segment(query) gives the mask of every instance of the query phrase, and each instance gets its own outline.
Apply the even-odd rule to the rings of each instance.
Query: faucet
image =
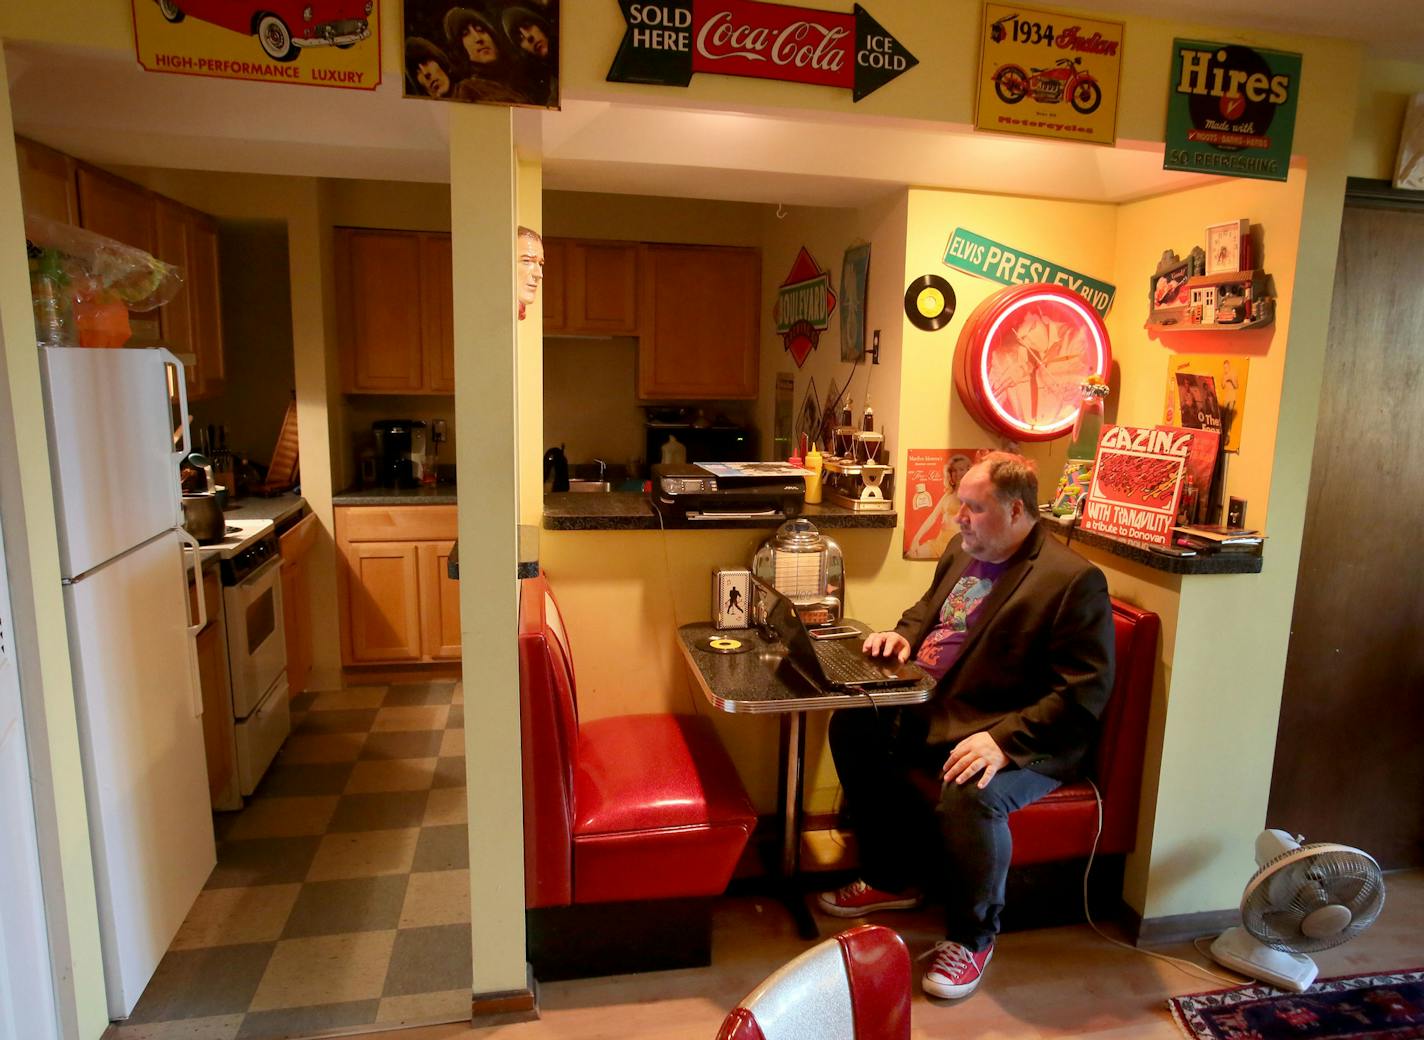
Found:
[[[604,460],[596,458],[591,461],[598,466],[598,481],[603,482],[607,481],[607,471],[608,465]]]

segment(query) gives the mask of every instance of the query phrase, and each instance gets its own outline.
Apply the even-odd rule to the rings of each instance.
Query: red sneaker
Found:
[[[985,969],[993,953],[993,944],[980,951],[972,951],[961,944],[950,941],[940,941],[922,957],[932,957],[931,965],[922,978],[922,986],[927,995],[948,999],[962,998],[970,994],[980,984]]]
[[[857,917],[882,910],[918,908],[922,903],[923,897],[912,889],[897,893],[877,889],[858,879],[833,892],[820,893],[817,900],[820,909],[829,915],[845,918]]]

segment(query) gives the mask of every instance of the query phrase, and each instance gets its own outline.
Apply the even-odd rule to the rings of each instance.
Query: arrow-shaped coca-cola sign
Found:
[[[850,14],[746,0],[618,0],[626,23],[624,39],[606,78],[610,81],[685,87],[696,72],[790,81],[850,89],[856,102],[917,64],[918,60],[857,3]]]

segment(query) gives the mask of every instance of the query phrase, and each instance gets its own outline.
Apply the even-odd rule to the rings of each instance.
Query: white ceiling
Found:
[[[1362,42],[1374,56],[1424,63],[1424,0],[1210,0],[1191,0],[1190,4],[1167,5],[1158,0],[1083,0],[1067,5],[1076,10],[1132,14],[1160,18],[1167,15],[1223,28],[1268,30],[1295,35],[1325,36]]]
[[[1063,145],[934,125],[880,122],[858,115],[798,119],[567,100],[562,112],[519,111],[515,119],[522,150],[542,157],[547,188],[809,205],[854,206],[906,185],[1008,192],[1049,197],[1122,201],[1201,182],[1203,177],[1161,171],[1161,151]],[[145,73],[128,57],[96,56],[89,52],[11,43],[7,48],[12,103],[18,132],[97,163],[403,181],[448,182],[448,106],[405,99],[393,77],[373,94]],[[1376,54],[1424,62],[1424,0],[1192,0],[1191,18],[1206,23],[1361,39]],[[1161,0],[1083,0],[1078,9],[1161,16]]]
[[[907,185],[1009,192],[1049,197],[1121,201],[1202,182],[1198,175],[1164,172],[1159,150],[1071,146],[913,123],[889,124],[856,116],[791,119],[568,100],[561,112],[520,111],[516,118],[521,146],[542,157],[546,188],[824,206],[855,206]],[[398,83],[385,83],[377,92],[294,90],[287,86],[145,73],[130,59],[12,44],[6,50],[16,131],[79,157],[102,164],[403,181],[448,182],[448,107],[443,104],[402,99]]]

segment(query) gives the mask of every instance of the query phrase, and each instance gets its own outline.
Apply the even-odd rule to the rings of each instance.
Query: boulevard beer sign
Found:
[[[686,87],[695,72],[789,81],[851,90],[856,102],[919,63],[916,58],[857,3],[849,14],[748,0],[618,0],[627,26],[621,46],[606,77],[608,81]]]
[[[1287,180],[1299,90],[1302,59],[1299,54],[1202,41],[1174,39],[1173,75],[1169,99],[1164,168],[1279,181]]]
[[[808,250],[802,246],[785,281],[779,287],[774,312],[777,334],[782,336],[785,349],[789,352],[799,368],[803,366],[811,351],[817,348],[821,334],[828,330],[830,316],[836,308],[836,296],[831,288],[829,271],[823,271]]]

